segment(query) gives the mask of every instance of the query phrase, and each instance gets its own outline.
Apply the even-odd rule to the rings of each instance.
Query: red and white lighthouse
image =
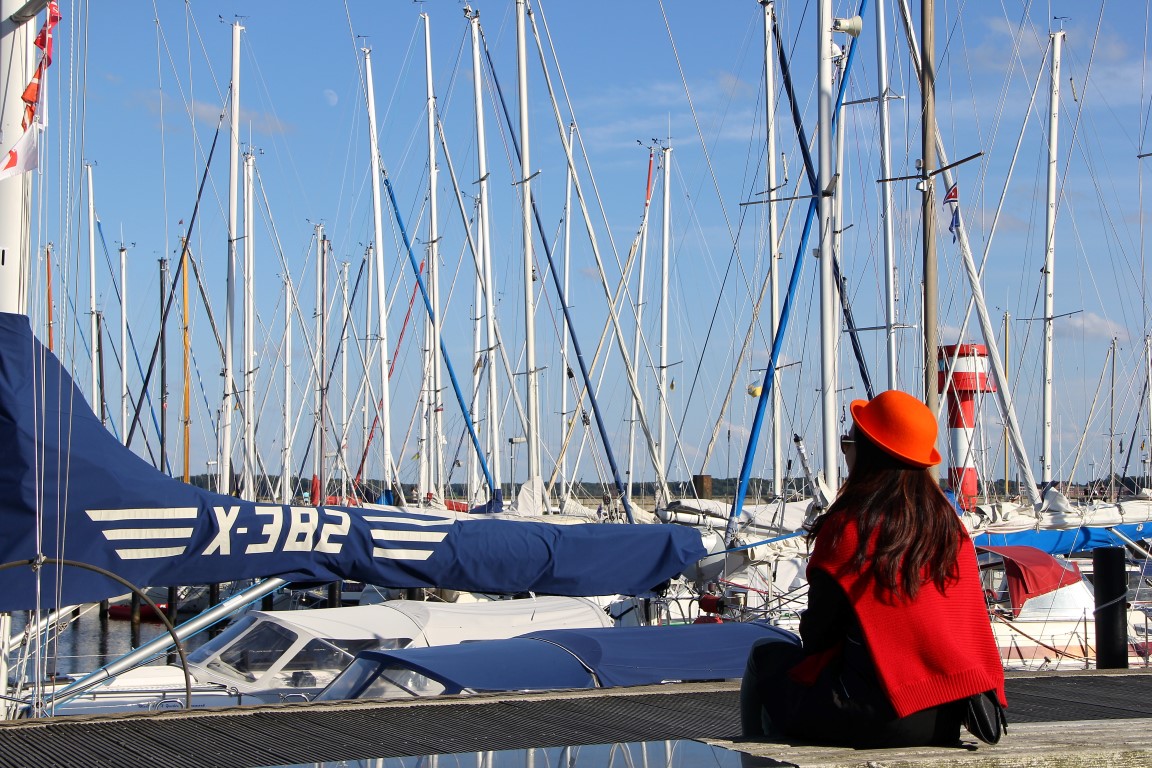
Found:
[[[941,346],[938,351],[938,390],[942,395],[947,389],[951,462],[949,470],[949,481],[961,507],[966,510],[972,507],[978,494],[978,476],[975,464],[974,445],[975,409],[977,394],[996,391],[987,374],[987,348],[977,343]],[[946,381],[948,365],[954,357],[955,363],[950,383]]]

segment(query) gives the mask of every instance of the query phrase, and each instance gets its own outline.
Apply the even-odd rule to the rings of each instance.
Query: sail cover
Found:
[[[59,361],[34,338],[25,316],[0,313],[0,572],[0,612],[93,601],[125,593],[123,585],[90,570],[51,563],[66,559],[107,570],[138,586],[201,584],[269,576],[311,581],[347,579],[393,587],[440,587],[467,591],[569,595],[643,594],[669,580],[707,553],[697,531],[683,526],[600,524],[565,525],[388,507],[290,506],[252,502],[203,490],[163,475],[118,442],[100,423]],[[43,557],[50,560],[38,568],[2,566]]]

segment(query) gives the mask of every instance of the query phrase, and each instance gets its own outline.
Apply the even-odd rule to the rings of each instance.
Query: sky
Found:
[[[327,355],[329,424],[347,430],[347,474],[360,462],[379,377],[366,310],[367,276],[350,300],[349,343],[339,355],[345,263],[351,295],[373,235],[363,48],[371,51],[381,164],[396,194],[398,214],[384,201],[384,258],[390,302],[392,356],[392,446],[403,482],[415,482],[424,330],[419,301],[404,327],[414,281],[400,229],[402,221],[418,262],[430,252],[424,21],[429,18],[434,91],[448,153],[437,146],[437,241],[445,348],[467,399],[472,387],[475,272],[452,175],[469,218],[474,217],[479,180],[468,20],[458,0],[303,2],[124,2],[114,8],[64,1],[44,107],[47,125],[32,224],[37,253],[51,242],[57,351],[89,395],[87,194],[82,168],[91,166],[98,229],[96,295],[106,329],[105,376],[110,428],[120,436],[118,247],[127,246],[128,380],[137,394],[158,336],[161,258],[176,260],[186,232],[212,314],[191,287],[190,445],[184,448],[180,300],[168,322],[168,462],[175,475],[187,453],[193,474],[213,471],[223,385],[218,344],[227,310],[228,104],[233,23],[240,22],[240,151],[255,157],[253,223],[240,225],[254,252],[256,443],[265,470],[278,476],[284,442],[285,275],[293,284],[291,438],[293,473],[312,473],[315,384],[308,377],[316,347],[316,225],[330,238]],[[568,302],[619,473],[648,481],[655,475],[640,425],[633,415],[619,346],[633,352],[637,305],[643,337],[634,363],[650,433],[668,413],[668,478],[679,484],[694,474],[737,475],[757,405],[747,388],[760,383],[772,349],[767,301],[755,327],[750,356],[737,360],[768,267],[763,9],[755,0],[697,3],[657,1],[532,2],[561,118],[557,121],[530,28],[528,106],[531,184],[544,232],[534,235],[537,358],[544,472],[552,471],[575,398],[562,355],[560,301],[547,270],[544,240],[562,271],[566,223],[571,223]],[[983,153],[956,168],[961,216],[979,264],[988,253],[983,282],[1034,469],[1040,452],[1040,424],[1049,31],[1065,29],[1057,160],[1054,476],[1080,481],[1122,466],[1135,433],[1129,474],[1138,474],[1149,453],[1144,339],[1150,329],[1142,220],[1148,129],[1147,10],[1134,3],[936,3],[937,118],[950,161]],[[494,289],[510,379],[499,363],[501,441],[524,434],[508,391],[524,388],[524,287],[519,168],[511,134],[519,133],[514,3],[477,1],[491,67],[483,65]],[[844,122],[840,262],[857,327],[883,324],[876,17],[869,4],[848,85]],[[789,437],[798,434],[821,469],[819,298],[816,261],[808,253],[779,362],[786,474],[800,473]],[[922,394],[920,195],[913,180],[892,182],[899,321],[899,388]],[[920,152],[919,98],[896,3],[888,2],[892,176],[914,175]],[[815,3],[785,3],[778,20],[805,134],[817,124]],[[945,206],[937,204],[941,342],[982,341],[972,320],[962,332],[969,294]],[[808,195],[802,157],[777,65],[775,129],[782,198]],[[666,409],[658,395],[664,147],[670,147],[669,284]],[[461,414],[443,374],[444,462],[454,483],[464,481],[470,457]],[[1003,420],[991,398],[984,398],[978,414],[978,465],[985,477],[1003,477]],[[609,463],[587,402],[590,429],[577,431],[565,471],[584,480],[609,479]],[[797,257],[806,199],[777,202],[781,296]],[[604,287],[580,206],[565,214],[566,164],[560,135],[577,125],[576,171],[608,285]],[[838,419],[865,391],[845,334],[838,336]],[[636,244],[617,333],[605,334],[606,366],[593,360],[609,316],[608,304]],[[158,461],[156,380],[134,451]],[[863,330],[860,337],[872,380],[884,388],[884,334]],[[31,314],[37,334],[46,337],[46,271],[43,257],[36,261]],[[496,460],[522,482],[527,465],[524,445],[504,441]],[[646,240],[641,235],[651,152],[656,163]],[[752,473],[766,477],[775,470],[761,438]],[[242,367],[240,273],[236,283],[236,367]],[[379,477],[380,440],[374,440],[366,475]],[[849,17],[856,9],[837,1],[834,14]]]

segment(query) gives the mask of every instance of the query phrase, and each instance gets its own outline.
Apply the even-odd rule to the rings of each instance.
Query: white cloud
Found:
[[[1054,326],[1055,335],[1061,337],[1080,337],[1104,339],[1116,338],[1122,341],[1127,340],[1129,335],[1127,329],[1115,322],[1092,312],[1087,311],[1056,319]]]

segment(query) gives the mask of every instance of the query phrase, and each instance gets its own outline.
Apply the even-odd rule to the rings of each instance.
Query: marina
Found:
[[[997,9],[825,0],[800,8],[765,0],[727,4],[496,2],[390,4],[352,0],[329,9],[289,0],[272,11],[244,0],[130,1],[111,13],[83,0],[0,0],[0,153],[0,560],[0,768],[7,766],[636,766],[1131,766],[1152,764],[1152,639],[1152,329],[1141,204],[1149,105],[1134,17],[1140,5]],[[823,665],[856,650],[880,701],[869,728],[925,713],[946,733],[964,701],[993,699],[1007,669],[1010,733],[999,743],[902,750],[854,750],[741,738],[785,696],[741,713],[740,678],[750,651],[774,644]]]

